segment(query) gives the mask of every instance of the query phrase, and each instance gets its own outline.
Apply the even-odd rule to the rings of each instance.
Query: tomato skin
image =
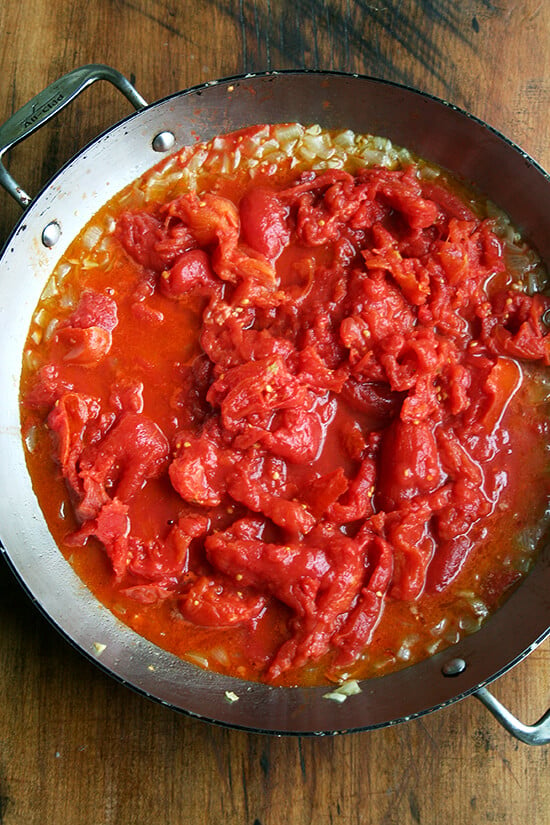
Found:
[[[47,417],[47,424],[54,435],[56,450],[56,458],[69,485],[76,493],[80,487],[77,465],[85,445],[84,440],[86,429],[90,423],[98,420],[100,412],[100,406],[96,399],[82,393],[72,392],[65,392],[55,403]]]
[[[68,320],[67,324],[71,327],[84,329],[96,326],[110,332],[114,330],[118,323],[118,311],[116,302],[112,297],[95,291],[90,289],[85,289],[82,294],[77,307]]]
[[[43,366],[38,370],[33,379],[31,386],[23,399],[23,403],[26,408],[35,410],[46,409],[51,409],[59,398],[67,392],[74,389],[73,385],[59,376],[59,368],[52,363]]]
[[[239,208],[242,234],[246,243],[269,260],[275,260],[289,241],[290,233],[287,225],[288,209],[274,192],[265,188],[255,187],[245,194],[240,203]]]
[[[507,355],[513,358],[532,360],[541,360],[546,364],[550,363],[550,347],[548,338],[544,332],[542,316],[550,307],[550,298],[538,293],[531,296],[510,290],[496,295],[492,303],[493,312],[485,322],[484,327],[485,341],[492,352],[498,355]]]
[[[134,213],[126,212],[119,217],[116,230],[117,236],[125,249],[131,257],[145,267],[160,271],[166,265],[163,258],[156,250],[156,244],[162,240],[164,234],[162,222],[157,218],[145,212]]]
[[[65,327],[59,330],[56,335],[56,341],[60,343],[65,351],[62,357],[64,361],[85,366],[94,366],[109,353],[112,342],[112,336],[110,332],[99,326],[91,326],[83,329],[76,327]]]
[[[74,511],[79,521],[84,522],[96,519],[104,506],[116,498],[124,505],[131,500],[147,479],[159,476],[167,464],[169,449],[168,441],[156,423],[145,416],[131,412],[124,413],[115,421],[113,416],[100,416],[98,400],[76,393],[66,393],[58,400],[48,416],[48,425],[55,435],[57,458],[74,501]]]
[[[331,509],[342,495],[346,493],[349,487],[349,482],[345,475],[344,470],[340,467],[333,471],[312,481],[308,487],[302,494],[302,499],[306,501],[311,511],[318,520]]]
[[[328,650],[337,617],[349,611],[364,575],[364,555],[362,547],[355,541],[330,528],[314,530],[300,542],[289,542],[283,545],[264,541],[257,536],[257,524],[244,519],[234,523],[231,529],[208,536],[205,543],[208,559],[212,565],[226,576],[237,578],[243,586],[258,589],[278,599],[292,610],[296,618],[294,633],[278,651],[269,668],[269,679],[273,679],[292,666],[298,666],[309,659],[316,660]]]
[[[398,509],[419,494],[432,492],[440,486],[443,476],[433,425],[427,422],[404,422],[396,418],[386,431],[382,441],[379,457],[379,476],[376,500],[377,506],[384,510],[389,511]]]
[[[382,614],[386,594],[391,583],[394,563],[394,555],[391,545],[379,536],[373,535],[370,529],[366,528],[359,533],[360,537],[366,544],[367,574],[357,602],[348,615],[343,626],[333,637],[333,642],[338,651],[335,661],[335,667],[344,667],[352,663],[369,642]]]
[[[365,413],[372,417],[374,421],[386,422],[389,418],[393,418],[398,411],[403,401],[403,395],[390,390],[387,384],[373,382],[361,381],[350,378],[344,385],[342,389],[342,396],[353,410]]]
[[[189,433],[179,433],[177,441],[177,452],[169,467],[170,480],[174,488],[185,501],[208,507],[214,507],[220,504],[224,493],[224,481],[220,464],[223,459],[216,443],[206,436],[196,438]]]
[[[211,268],[210,259],[207,253],[201,249],[194,249],[185,252],[177,259],[170,269],[162,272],[159,281],[161,293],[166,297],[173,300],[180,300],[192,292],[205,287],[216,288],[218,283]]]
[[[441,543],[428,568],[426,579],[426,592],[431,593],[442,592],[452,583],[459,573],[472,548],[472,540],[467,536],[463,535]]]
[[[62,322],[58,327],[54,339],[54,344],[59,345],[62,359],[69,363],[87,366],[94,366],[108,355],[112,342],[112,333],[118,323],[118,314],[117,305],[113,298],[86,288],[82,294],[76,308],[66,321]]]
[[[428,198],[441,207],[445,214],[463,220],[475,220],[475,216],[471,209],[455,194],[440,184],[424,181],[421,188],[424,197]]]
[[[251,451],[244,455],[235,455],[233,467],[228,473],[227,490],[233,500],[244,505],[254,512],[261,513],[277,525],[292,534],[306,534],[315,526],[316,520],[300,502],[290,500],[288,494],[284,495],[283,483],[275,483],[275,478],[280,482],[286,475],[285,463],[275,457],[264,457],[256,451]]]
[[[94,514],[88,514],[80,529],[67,536],[66,540],[69,546],[83,546],[89,537],[94,536],[104,545],[106,553],[111,563],[116,580],[121,582],[127,572],[128,562],[128,535],[130,530],[129,507],[117,499],[110,500],[106,496],[103,501],[99,504]]]
[[[239,588],[230,578],[217,575],[214,579],[201,575],[179,601],[179,609],[183,617],[189,621],[201,627],[227,627],[244,623],[257,618],[264,609],[267,601],[265,596],[256,592],[251,589]]]
[[[228,241],[237,240],[239,229],[239,216],[237,206],[229,199],[212,193],[204,193],[199,197],[196,192],[188,192],[175,199],[166,208],[166,212],[173,218],[180,219],[200,246],[207,246],[216,242],[221,243]]]
[[[352,522],[368,518],[373,512],[372,498],[375,489],[376,471],[376,465],[372,456],[366,455],[362,460],[356,476],[352,479],[341,500],[334,502],[328,511],[329,518],[337,524]]]
[[[118,219],[115,233],[121,244],[131,258],[147,269],[156,272],[160,272],[171,266],[179,255],[196,246],[196,242],[188,227],[178,221],[174,221],[161,215],[153,215],[146,211],[137,212],[123,212]]]

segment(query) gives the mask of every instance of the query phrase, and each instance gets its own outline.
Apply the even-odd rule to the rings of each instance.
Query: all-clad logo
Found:
[[[63,100],[64,96],[62,92],[58,92],[42,104],[38,106],[39,105],[35,103],[31,114],[25,118],[22,124],[24,128],[29,128],[36,124],[41,118]]]

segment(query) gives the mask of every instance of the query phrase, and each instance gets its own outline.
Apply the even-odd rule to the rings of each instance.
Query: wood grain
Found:
[[[189,823],[256,825],[348,823],[352,825],[438,825],[443,822],[547,825],[550,821],[549,748],[528,748],[509,737],[477,701],[470,699],[422,719],[387,729],[333,738],[275,738],[222,729],[174,713],[144,699],[104,676],[68,645],[28,601],[3,560],[0,565],[0,821],[3,825]],[[541,2],[414,0],[279,0],[91,0],[86,4],[63,0],[4,0],[0,7],[0,117],[2,121],[47,84],[74,67],[89,62],[106,62],[129,76],[149,101],[212,78],[257,70],[301,67],[365,73],[412,85],[466,108],[512,138],[546,167],[550,168],[550,4]],[[104,84],[96,84],[59,118],[9,154],[6,165],[33,194],[81,145],[128,112],[128,104]],[[495,684],[494,693],[526,721],[534,721],[550,703],[550,646],[548,642]],[[6,238],[19,215],[18,207],[0,192],[0,241]]]

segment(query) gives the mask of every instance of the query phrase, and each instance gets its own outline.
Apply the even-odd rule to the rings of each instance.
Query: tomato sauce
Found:
[[[366,138],[290,125],[249,129],[183,151],[107,204],[66,253],[37,308],[25,351],[21,393],[22,429],[32,481],[54,539],[86,584],[123,621],[160,646],[199,665],[250,680],[307,685],[382,674],[425,658],[478,628],[530,569],[544,531],[549,489],[547,391],[550,344],[543,319],[550,308],[541,263],[499,212],[445,173],[375,138],[361,157]]]

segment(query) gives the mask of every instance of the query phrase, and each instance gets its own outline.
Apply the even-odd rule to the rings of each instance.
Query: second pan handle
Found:
[[[536,722],[532,725],[527,725],[521,722],[503,705],[494,697],[486,687],[480,687],[473,695],[484,704],[506,730],[515,737],[526,744],[531,745],[539,745],[550,744],[550,709]]]

